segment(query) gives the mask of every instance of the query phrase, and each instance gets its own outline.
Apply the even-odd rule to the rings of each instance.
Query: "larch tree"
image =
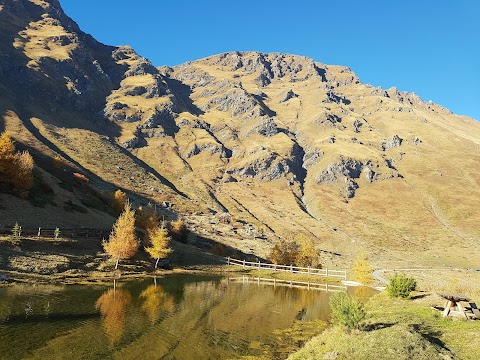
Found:
[[[113,198],[112,206],[117,213],[121,213],[125,206],[128,200],[126,194],[121,190],[119,189],[114,193]]]
[[[298,266],[309,267],[319,267],[319,251],[315,247],[312,239],[308,237],[301,235],[297,235],[294,239],[300,244],[300,248],[299,252],[297,256],[296,262]]]
[[[168,230],[162,227],[158,227],[151,237],[150,239],[151,243],[151,247],[146,247],[145,249],[150,256],[156,260],[155,265],[156,270],[158,265],[159,260],[167,257],[172,251],[169,245],[171,238],[168,234]]]
[[[138,249],[139,243],[135,235],[135,211],[131,209],[131,204],[127,202],[122,213],[119,217],[114,225],[108,241],[103,240],[103,247],[106,253],[110,255],[111,257],[116,259],[115,269],[118,268],[119,259],[128,259],[134,256]]]
[[[357,257],[355,261],[354,266],[352,270],[352,279],[363,284],[370,284],[373,280],[372,273],[372,269],[368,262],[367,256],[365,252],[361,252]]]
[[[144,207],[140,207],[137,212],[136,223],[137,227],[145,230],[149,239],[151,239],[156,231],[160,224],[160,220],[157,212],[154,206],[149,204]]]
[[[170,223],[170,232],[174,240],[184,243],[186,243],[188,238],[188,229],[183,220],[179,219]]]
[[[9,133],[4,131],[0,136],[0,183],[6,184],[14,190],[21,198],[27,198],[33,185],[33,174],[34,162],[32,156],[26,151],[16,153],[14,143]]]

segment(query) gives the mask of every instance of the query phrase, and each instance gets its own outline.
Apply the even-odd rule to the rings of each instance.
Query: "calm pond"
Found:
[[[299,345],[294,329],[306,331],[313,328],[318,332],[318,325],[330,318],[330,310],[328,302],[329,292],[296,288],[283,284],[263,283],[251,278],[233,278],[209,276],[174,275],[161,278],[140,281],[116,282],[116,286],[76,285],[22,285],[0,288],[0,359],[7,359],[183,359],[229,359],[247,356],[263,356],[274,359],[284,358]],[[363,288],[351,288],[347,292],[367,297],[375,291]]]

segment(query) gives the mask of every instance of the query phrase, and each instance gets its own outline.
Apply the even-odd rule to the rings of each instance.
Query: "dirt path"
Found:
[[[456,270],[460,270],[456,268],[408,268],[406,269],[378,269],[373,272],[373,275],[374,279],[385,285],[388,284],[388,280],[386,279],[382,276],[385,271],[392,272],[398,272],[423,271],[441,271]]]

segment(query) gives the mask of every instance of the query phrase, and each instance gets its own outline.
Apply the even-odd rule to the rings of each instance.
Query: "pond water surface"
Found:
[[[140,281],[116,282],[115,286],[81,285],[37,285],[23,285],[0,288],[0,359],[186,359],[236,359],[245,356],[263,356],[267,358],[285,358],[300,342],[295,336],[295,328],[304,334],[308,328],[318,330],[323,321],[328,321],[330,316],[329,293],[325,291],[302,289],[287,286],[267,284],[244,278],[240,279],[212,276],[173,275],[168,277]],[[348,289],[348,293],[359,292],[366,298],[373,293],[369,289]]]

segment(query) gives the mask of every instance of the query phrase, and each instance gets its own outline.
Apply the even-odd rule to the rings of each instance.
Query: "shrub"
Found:
[[[349,297],[346,293],[342,292],[333,293],[330,297],[330,304],[332,311],[332,323],[340,325],[347,327],[349,329],[358,329],[360,324],[365,318],[366,314],[365,310],[363,306],[358,300]]]
[[[387,293],[392,297],[396,297],[407,298],[411,295],[409,294],[416,289],[416,280],[412,277],[408,277],[404,274],[394,274],[390,279],[387,288]]]
[[[223,257],[224,255],[225,257],[225,247],[222,243],[216,242],[214,246],[212,251],[214,255]]]

